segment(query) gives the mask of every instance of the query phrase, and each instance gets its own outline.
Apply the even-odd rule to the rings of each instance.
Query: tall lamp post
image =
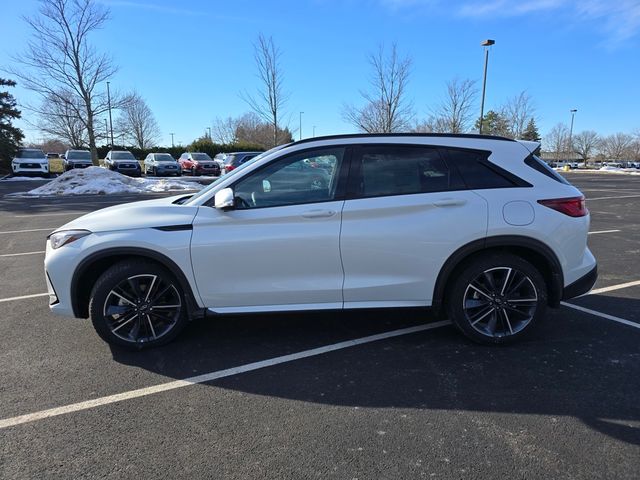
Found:
[[[107,81],[107,88],[108,102],[109,120],[110,128],[111,144],[113,148],[114,142],[113,132],[112,119],[111,105],[110,98],[110,87],[109,89],[110,83],[111,82]]]
[[[304,113],[305,112],[301,111],[299,113],[299,140],[303,139],[302,138],[302,116]]]
[[[107,121],[106,117],[104,120],[105,124],[105,133],[106,131],[105,143],[109,144],[109,130],[107,122]]]
[[[486,86],[487,72],[489,52],[489,47],[495,44],[495,40],[488,39],[481,42],[481,44],[485,50],[485,58],[484,67],[483,82],[481,104],[480,117],[479,130],[479,134],[482,134],[483,121],[484,109],[485,98]]]
[[[570,156],[573,152],[572,138],[572,134],[574,122],[575,113],[577,112],[577,109],[572,109],[570,110],[571,116],[570,130],[569,139],[569,154]],[[567,159],[570,160],[570,158]]]
[[[208,131],[208,136],[209,140],[212,140],[211,127],[206,127],[206,128]]]
[[[315,131],[316,131],[316,127],[314,124],[313,129],[313,135],[311,136],[315,137],[316,136]]]
[[[172,148],[174,148],[174,133],[170,133],[171,137],[171,140]]]

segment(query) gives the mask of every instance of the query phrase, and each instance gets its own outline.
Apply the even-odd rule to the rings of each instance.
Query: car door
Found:
[[[331,147],[289,154],[245,175],[233,184],[235,209],[222,211],[209,206],[201,206],[194,221],[191,251],[193,268],[200,295],[206,306],[218,312],[334,308],[341,308],[343,273],[339,248],[339,236],[346,178],[345,148]],[[322,189],[313,183],[313,175],[308,176],[306,186],[299,181],[297,163],[321,156],[334,163],[334,174]],[[282,182],[287,171],[296,171],[295,183]]]
[[[343,210],[340,245],[345,275],[343,295],[345,308],[389,306],[430,306],[437,276],[444,262],[453,252],[466,243],[486,236],[487,220],[487,204],[481,197],[465,188],[456,170],[449,168],[444,157],[437,148],[428,146],[392,145],[366,145],[354,149],[346,201]]]

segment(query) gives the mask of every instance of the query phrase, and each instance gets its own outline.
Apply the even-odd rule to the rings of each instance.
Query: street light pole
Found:
[[[208,134],[209,140],[212,140],[211,129],[211,127],[206,127],[208,131]]]
[[[302,138],[302,115],[305,113],[302,111],[300,111],[299,116],[299,140],[303,139]]]
[[[105,143],[108,144],[109,142],[109,130],[107,122],[107,121],[106,117],[104,120],[105,124],[105,133],[106,131]]]
[[[314,124],[313,129],[313,135],[311,136],[315,137],[315,133],[316,127]]]
[[[575,113],[577,112],[577,109],[572,109],[570,110],[571,116],[570,132],[569,137],[569,155],[571,155],[573,150],[572,141],[572,134],[574,122]]]
[[[107,86],[108,104],[109,118],[111,142],[112,148],[114,144],[113,132],[112,119],[111,105],[110,98],[110,87],[109,89],[110,83],[111,82],[107,81]]]
[[[171,137],[172,148],[174,148],[174,133],[170,133]]]
[[[481,45],[485,47],[485,58],[484,67],[483,82],[481,104],[480,117],[479,130],[479,134],[482,134],[484,107],[486,87],[487,72],[489,52],[489,47],[495,44],[495,40],[488,39],[481,42]]]

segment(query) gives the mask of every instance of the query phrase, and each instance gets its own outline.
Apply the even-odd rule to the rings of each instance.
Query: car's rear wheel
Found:
[[[499,254],[486,257],[477,257],[456,274],[447,296],[447,309],[449,316],[454,323],[467,337],[476,342],[486,344],[503,344],[515,341],[529,334],[544,316],[547,303],[547,293],[545,281],[540,273],[533,265],[521,258],[510,254]]]
[[[197,173],[196,167],[192,167],[191,170],[191,175],[194,176],[198,176],[198,171]]]
[[[111,344],[132,349],[138,349],[165,344],[173,339],[184,327],[187,321],[186,305],[183,290],[172,274],[162,267],[154,263],[140,260],[118,263],[102,274],[93,287],[89,305],[90,316],[95,329],[102,339]]]

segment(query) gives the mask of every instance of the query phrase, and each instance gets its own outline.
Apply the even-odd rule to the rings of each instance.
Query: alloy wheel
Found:
[[[533,320],[538,304],[538,293],[532,280],[524,273],[511,267],[496,267],[484,271],[468,284],[463,297],[463,311],[470,326],[481,334],[490,337],[503,337],[513,335],[521,331]]]
[[[112,334],[125,341],[132,343],[144,343],[156,340],[169,333],[179,320],[182,310],[182,303],[179,291],[171,282],[158,275],[150,274],[142,274],[129,277],[112,288],[105,299],[103,313],[107,326]]]

